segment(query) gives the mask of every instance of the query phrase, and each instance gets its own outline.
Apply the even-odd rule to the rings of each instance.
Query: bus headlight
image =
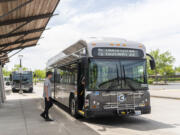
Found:
[[[145,103],[141,103],[140,102],[139,107],[144,107],[145,105]]]
[[[143,100],[142,103],[139,104],[139,107],[144,107],[145,106],[145,102]]]

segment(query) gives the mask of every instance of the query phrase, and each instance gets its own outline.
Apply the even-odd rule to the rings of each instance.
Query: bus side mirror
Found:
[[[150,64],[151,70],[155,70],[156,66],[155,65],[155,61],[154,60],[150,60]]]
[[[150,60],[150,64],[151,70],[155,70],[156,66],[156,64],[154,58],[149,54],[145,54],[151,58]]]

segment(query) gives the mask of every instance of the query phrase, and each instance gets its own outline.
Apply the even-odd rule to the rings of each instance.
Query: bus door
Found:
[[[78,74],[77,89],[77,95],[78,109],[81,110],[82,110],[84,103],[85,86],[86,79],[85,68],[86,63],[85,65],[85,59],[82,59],[78,64]]]

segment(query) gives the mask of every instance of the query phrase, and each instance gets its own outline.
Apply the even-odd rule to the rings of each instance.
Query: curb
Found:
[[[158,98],[173,99],[176,100],[180,100],[180,98],[176,97],[172,97],[160,96],[151,95],[151,97]]]
[[[54,109],[55,109],[62,114],[68,119],[72,121],[73,121],[77,120],[68,113],[61,108],[54,104]]]

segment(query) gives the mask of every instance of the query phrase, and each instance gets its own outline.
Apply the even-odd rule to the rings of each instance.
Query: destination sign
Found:
[[[94,48],[92,53],[94,57],[95,56],[102,56],[111,57],[109,56],[116,57],[143,57],[144,55],[142,51],[141,50],[133,49],[117,48]]]

